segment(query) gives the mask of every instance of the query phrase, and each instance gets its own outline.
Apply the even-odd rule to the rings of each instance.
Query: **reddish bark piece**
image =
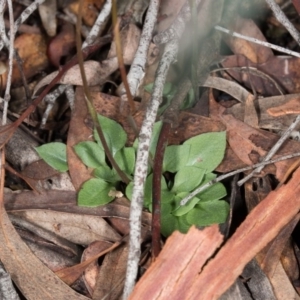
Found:
[[[200,231],[193,226],[187,234],[182,234],[176,231],[168,239],[163,249],[160,254],[141,279],[137,284],[130,298],[133,299],[190,299],[183,296],[188,293],[190,284],[200,271],[204,264],[213,254],[223,241],[223,237],[220,233],[217,224]],[[203,299],[201,296],[197,299]]]
[[[300,13],[300,0],[292,0],[292,2],[294,6],[298,13],[299,15]]]
[[[298,212],[300,207],[300,199],[299,195],[300,191],[300,169],[297,169],[290,181],[276,191],[270,193],[259,205],[254,208],[234,234],[220,250],[213,260],[211,260],[200,274],[196,276],[194,281],[189,288],[189,292],[185,294],[181,294],[177,299],[199,299],[206,300],[216,299],[224,293],[241,273],[245,265],[261,250],[272,240],[274,239],[283,227],[291,221]]]
[[[295,98],[282,105],[274,107],[267,109],[267,112],[271,115],[275,117],[276,117],[289,114],[299,114],[300,112],[300,98]]]
[[[220,120],[227,126],[227,138],[231,148],[239,158],[241,160],[246,164],[251,165],[258,162],[258,160],[266,154],[279,138],[279,136],[267,131],[255,129],[229,115],[221,115]],[[278,180],[282,180],[292,164],[298,159],[296,158],[295,158],[275,163],[276,170],[271,166],[264,168],[264,171],[275,174]],[[275,158],[279,156],[291,154],[300,151],[300,146],[299,142],[291,140],[287,140],[274,157]]]

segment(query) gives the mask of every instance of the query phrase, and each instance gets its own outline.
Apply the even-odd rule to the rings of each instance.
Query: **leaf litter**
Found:
[[[69,188],[55,172],[36,162],[24,163],[21,169],[13,160],[9,162],[37,192],[24,191],[29,187],[22,182],[22,191],[3,194],[5,206],[17,230],[12,225],[3,207],[1,209],[0,258],[21,293],[28,299],[88,299],[66,286],[53,272],[70,285],[83,274],[86,296],[96,299],[109,295],[110,299],[120,299],[126,276],[130,211],[128,200],[123,198],[99,207],[81,207],[76,205],[76,194],[87,180],[93,180],[96,173],[80,159],[74,150],[75,145],[93,140],[93,127],[85,102],[86,94],[78,64],[66,72],[57,84],[76,85],[73,112],[63,109],[64,95],[57,101],[45,129],[31,128],[42,141],[67,141],[62,169],[73,186]],[[134,289],[131,300],[157,295],[181,299],[214,299],[221,296],[237,278],[251,259],[256,259],[261,270],[265,272],[277,298],[282,300],[285,296],[299,297],[296,282],[300,271],[292,265],[299,257],[298,245],[291,235],[297,229],[299,204],[298,196],[299,158],[292,158],[266,166],[257,178],[250,179],[239,196],[249,206],[250,200],[257,199],[256,207],[240,220],[240,224],[228,238],[219,233],[215,224],[201,231],[193,228],[184,236],[176,232],[169,238],[154,263],[149,260],[144,265],[151,265]],[[223,162],[211,169],[223,173],[260,162],[293,122],[299,112],[299,58],[279,55],[268,48],[237,38],[224,35],[222,40],[229,47],[219,62],[219,68],[208,77],[203,85],[211,90],[201,98],[209,114],[198,114],[195,108],[178,112],[178,127],[171,130],[167,140],[170,145],[180,145],[189,139],[203,133],[218,133],[226,131],[227,144]],[[41,21],[34,23],[44,27],[46,33],[19,33],[14,44],[23,63],[20,70],[16,59],[13,64],[12,81],[14,89],[23,84],[27,94],[36,95],[52,82],[64,63],[71,58],[75,51],[74,20],[78,15],[79,1],[56,8],[53,1],[46,1],[39,9]],[[111,46],[92,56],[83,64],[97,113],[116,121],[127,133],[126,147],[136,146],[136,131],[132,127],[133,121],[139,129],[142,125],[149,96],[142,85],[134,94],[136,111],[132,112],[131,120],[127,115],[120,84],[115,40]],[[141,28],[148,1],[137,1],[133,6],[121,4],[117,13],[121,24],[121,40],[124,63],[132,66],[142,34]],[[242,14],[226,25],[230,30],[264,41],[272,39],[272,32],[262,31],[253,15],[247,18]],[[199,39],[213,29],[225,9],[223,3],[217,8],[206,0],[199,8],[202,24]],[[157,31],[162,34],[180,13],[185,2],[174,4],[165,0],[160,6]],[[183,66],[196,63],[183,58],[190,47],[191,31],[189,26],[178,56],[178,63],[167,76],[167,82],[179,82],[185,71]],[[106,1],[85,1],[82,13],[84,24],[81,29],[83,36],[95,22]],[[299,125],[292,134],[294,140],[288,138],[272,158],[299,153]],[[153,83],[160,50],[156,45],[148,54],[144,83]],[[151,214],[144,210],[141,217],[143,250],[150,239]],[[278,21],[262,17],[269,7],[261,4],[261,21],[280,34],[285,31]],[[2,148],[16,130],[12,125],[0,129]],[[223,209],[218,206],[221,202],[210,195],[211,202],[200,203],[205,210]],[[94,253],[78,264],[81,246],[87,249],[95,247]],[[186,219],[202,218],[197,224],[205,224],[205,213],[195,210]],[[31,124],[37,124],[44,109],[40,105],[31,116]],[[100,266],[96,261],[101,252],[112,245],[118,248],[106,254]],[[172,177],[178,170],[174,168],[167,171],[168,189],[172,191]],[[294,16],[297,5],[295,0],[285,11],[288,16]],[[20,191],[20,179],[11,184],[6,181],[5,186]],[[7,85],[7,71],[1,77],[2,88]],[[56,18],[57,9],[63,9],[63,21]],[[224,266],[232,271],[230,276],[221,273]],[[241,4],[240,10],[251,12],[247,4]],[[194,256],[196,251],[206,254],[200,260]],[[184,163],[178,163],[180,172],[184,172]],[[239,212],[233,207],[233,221]],[[100,165],[106,163],[104,155],[99,161]],[[21,11],[25,8],[20,4],[14,4]],[[263,182],[269,182],[263,193]],[[25,245],[20,236],[27,242],[32,251]],[[236,189],[226,184],[227,191]],[[287,47],[296,47],[292,40]],[[201,165],[203,157],[196,159]],[[176,180],[174,191],[180,184]],[[188,261],[190,256],[198,261]],[[54,37],[47,45],[48,37]],[[160,285],[154,284],[160,277]],[[126,191],[121,184],[118,189]],[[164,193],[166,199],[171,195]],[[37,256],[48,266],[41,263]],[[62,259],[59,264],[53,262]],[[187,211],[185,206],[180,211]]]

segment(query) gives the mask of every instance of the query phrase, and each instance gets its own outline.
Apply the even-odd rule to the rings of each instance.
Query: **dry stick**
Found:
[[[3,114],[2,121],[2,125],[5,125],[7,121],[7,117],[8,103],[10,99],[10,92],[12,77],[13,66],[14,46],[14,32],[11,32],[10,36],[9,51],[9,65],[5,92],[4,101]],[[9,20],[11,29],[12,28],[14,28],[14,24],[13,9],[11,0],[7,0],[9,15]]]
[[[116,51],[119,65],[119,68],[122,80],[123,83],[125,88],[130,109],[130,113],[131,115],[135,113],[135,106],[130,90],[127,79],[126,77],[127,77],[122,53],[121,42],[120,34],[119,29],[119,23],[117,19],[117,11],[116,0],[113,0],[112,13],[112,18],[114,29],[114,38],[116,47]]]
[[[195,190],[186,197],[181,200],[180,202],[180,206],[183,206],[190,200],[198,194],[202,192],[214,184],[234,175],[240,173],[254,169],[258,167],[263,167],[269,164],[275,163],[281,161],[293,158],[300,156],[300,151],[295,153],[279,157],[275,159],[261,162],[248,167],[245,167],[228,173],[220,176],[210,181],[202,186],[201,186]]]
[[[155,154],[153,171],[152,192],[152,259],[156,258],[159,254],[161,249],[160,241],[161,223],[161,183],[162,171],[163,159],[165,150],[168,143],[168,139],[171,128],[178,128],[178,119],[179,109],[181,104],[189,91],[192,87],[192,81],[187,77],[185,77],[180,84],[176,93],[174,96],[170,105],[165,112],[163,116],[163,123],[162,128],[160,132]]]
[[[162,99],[163,89],[167,73],[172,62],[176,60],[178,46],[177,41],[170,41],[166,45],[156,73],[156,78],[154,84],[153,91],[142,125],[139,136],[139,143],[137,153],[137,157],[134,178],[134,185],[130,210],[130,231],[129,250],[125,284],[123,296],[124,300],[128,298],[133,289],[137,274],[141,250],[140,249],[141,227],[141,217],[144,195],[144,186],[147,175],[149,152],[150,141],[158,109]]]
[[[52,81],[46,87],[42,92],[30,105],[15,122],[10,125],[0,129],[0,135],[7,133],[7,136],[1,142],[0,148],[4,147],[3,146],[21,123],[34,111],[37,106],[54,86],[58,83],[65,73],[67,71],[72,67],[77,64],[78,60],[76,55],[66,64],[62,68]],[[111,35],[106,35],[100,39],[98,43],[92,45],[82,50],[83,56],[85,60],[91,53],[96,51],[104,45],[111,41]]]
[[[122,171],[116,162],[108,146],[101,126],[98,120],[97,114],[92,102],[92,98],[89,90],[83,63],[83,56],[81,50],[82,43],[81,38],[81,34],[80,30],[82,21],[82,15],[81,15],[83,4],[83,0],[80,0],[79,11],[76,27],[76,38],[77,54],[79,65],[81,76],[82,78],[85,97],[88,109],[93,121],[93,125],[94,125],[96,129],[107,157],[112,166],[116,171],[124,183],[129,184],[130,180],[126,174]]]
[[[275,16],[280,23],[288,30],[291,35],[300,46],[300,35],[296,28],[294,26],[289,20],[281,9],[276,3],[274,0],[265,0],[269,6],[272,10]]]
[[[300,35],[299,33],[293,25],[287,18],[278,5],[272,0],[266,0],[266,1],[273,11],[275,15],[278,20],[290,33],[300,46]],[[278,150],[281,146],[289,137],[291,133],[300,121],[300,114],[286,131],[283,134],[276,144],[275,144],[269,152],[263,159],[262,161],[266,161],[272,157]],[[263,168],[264,167],[259,167],[253,171],[243,179],[238,182],[238,185],[241,185],[254,175],[260,172]]]
[[[84,48],[94,42],[94,41],[100,33],[106,22],[110,13],[112,6],[112,0],[107,0],[105,4],[103,6],[92,28],[82,46]]]
[[[250,37],[232,31],[218,25],[214,27],[217,30],[233,36],[234,37],[236,37],[252,42],[278,51],[284,53],[297,57],[300,57],[300,53],[281,47],[270,43],[266,42]]]
[[[144,77],[145,73],[145,68],[147,60],[147,55],[149,47],[152,37],[154,27],[157,21],[157,13],[160,0],[151,0],[147,12],[140,39],[138,48],[128,74],[127,79],[129,87],[131,94],[135,97],[138,89]],[[126,102],[127,100],[125,91],[121,89],[121,101]]]
[[[297,117],[292,123],[289,127],[283,134],[280,138],[263,159],[262,162],[267,161],[275,154],[282,145],[290,136],[292,132],[300,122],[300,115],[297,116]],[[254,170],[248,175],[244,178],[242,180],[238,181],[238,185],[240,186],[243,184],[254,175],[260,172],[263,168],[263,166],[261,166]]]

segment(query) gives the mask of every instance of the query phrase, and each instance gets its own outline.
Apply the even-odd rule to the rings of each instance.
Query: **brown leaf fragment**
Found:
[[[46,0],[45,2],[41,3],[38,7],[39,13],[44,27],[48,35],[52,37],[56,35],[57,23],[56,15],[57,11],[57,1],[55,0]]]
[[[274,240],[257,255],[258,262],[259,262],[261,267],[266,274],[271,278],[274,274],[278,263],[279,263],[281,254],[284,250],[285,246],[290,238],[292,232],[299,221],[300,217],[300,214],[297,214],[279,233]]]
[[[229,115],[221,115],[220,119],[227,128],[227,138],[231,148],[239,158],[240,160],[249,165],[250,165],[259,161],[256,160],[266,155],[271,148],[279,138],[279,136],[273,133],[267,131],[255,129]],[[275,163],[276,170],[269,167],[264,168],[264,171],[275,174],[278,180],[282,180],[292,164],[298,159],[296,158],[295,158]],[[274,157],[275,158],[281,155],[285,155],[299,152],[300,148],[300,143],[292,140],[287,140]]]
[[[120,245],[120,242],[115,242],[113,245],[109,246],[104,250],[85,261],[77,265],[60,270],[55,272],[57,276],[59,276],[63,281],[69,285],[73,284],[82,274],[88,265],[95,261],[96,260],[103,255],[114,249]]]
[[[300,91],[300,80],[299,82],[300,73],[299,69],[300,59],[296,57],[284,56],[277,56],[271,57],[266,63],[258,64],[252,62],[242,55],[227,56],[222,62],[223,67],[229,68],[234,67],[248,67],[255,68],[272,78],[278,85],[290,94],[297,93]],[[271,80],[260,76],[256,76],[250,75],[254,89],[259,93],[266,96],[279,95],[280,93]],[[249,78],[249,74],[238,72],[234,70],[228,70],[229,74],[239,82],[251,89],[251,86]]]
[[[33,76],[44,70],[48,65],[48,59],[46,53],[46,41],[44,36],[40,34],[22,34],[16,38],[15,43],[15,47],[23,63],[22,65],[24,74],[27,80]],[[21,77],[16,61],[14,61],[13,66],[13,70],[12,81],[13,85],[17,85],[21,84]],[[6,83],[7,71],[2,77],[4,87]]]
[[[77,293],[65,284],[33,254],[19,236],[12,225],[2,205],[1,204],[0,213],[0,259],[11,276],[13,280],[25,297],[29,300],[43,299],[44,300],[63,300],[67,299],[82,300],[86,300],[87,298]]]
[[[206,300],[217,299],[234,281],[241,273],[245,265],[249,261],[272,240],[276,237],[280,230],[293,219],[298,212],[300,207],[300,199],[299,195],[300,189],[300,169],[297,169],[290,181],[276,191],[272,192],[257,206],[253,209],[234,234],[220,250],[216,256],[206,266],[189,287],[189,292],[181,296],[181,299],[201,299]],[[222,266],[222,270],[230,270],[230,272],[220,272],[220,266]]]
[[[89,179],[92,178],[91,171],[83,163],[79,158],[75,152],[73,147],[80,142],[85,141],[92,140],[92,129],[88,127],[85,121],[88,114],[86,103],[84,99],[83,89],[77,87],[75,97],[74,109],[72,113],[68,135],[67,144],[67,157],[70,176],[73,184],[76,190],[79,190],[82,184]]]
[[[277,265],[273,275],[270,279],[274,293],[276,296],[276,300],[288,300],[293,299],[298,300],[300,299],[299,294],[298,294],[293,286],[290,281],[282,266],[281,262],[280,261]]]
[[[182,234],[176,231],[169,237],[159,256],[146,272],[137,284],[129,299],[191,299],[185,296],[190,288],[190,284],[195,277],[201,270],[206,261],[210,258],[223,241],[223,237],[220,233],[217,224],[201,230],[192,227],[187,234]],[[196,299],[205,299],[200,296]]]
[[[24,191],[20,193],[4,193],[5,201],[5,206],[8,211],[21,211],[30,209],[35,210],[41,209],[44,210],[52,210],[90,216],[115,217],[129,219],[130,207],[123,204],[119,203],[119,199],[114,201],[106,205],[91,208],[89,207],[78,207],[76,199],[77,193],[73,191],[62,191],[50,190],[52,191],[47,191],[40,194],[30,191]],[[143,212],[142,215],[142,224],[146,224],[147,226],[151,226],[151,213]],[[123,198],[123,200],[128,201],[127,199]]]
[[[128,254],[128,245],[123,243],[120,247],[106,255],[102,264],[98,275],[97,280],[92,299],[103,299],[116,300],[120,299],[123,290],[126,271]]]
[[[270,58],[274,56],[274,55],[271,49],[242,39],[230,36],[224,36],[225,40],[228,44],[231,49],[235,54],[239,54],[243,55],[247,58],[254,63],[265,63]],[[242,18],[235,15],[234,24],[230,29],[231,30],[247,36],[250,36],[259,40],[267,42],[264,36],[258,27],[253,20],[249,19]]]
[[[87,289],[92,296],[93,292],[96,282],[100,267],[98,261],[96,260],[87,266],[82,277]],[[87,246],[84,251],[81,258],[81,262],[85,261],[108,248],[112,244],[107,242],[101,241],[96,241]]]
[[[76,244],[87,245],[96,240],[116,241],[120,239],[120,235],[102,218],[97,216],[82,215],[62,212],[45,210],[25,210],[16,212],[14,214],[26,220],[60,236]]]

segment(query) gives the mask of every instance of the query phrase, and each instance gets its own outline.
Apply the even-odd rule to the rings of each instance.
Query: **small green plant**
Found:
[[[206,226],[215,223],[222,223],[226,221],[229,209],[228,203],[222,199],[227,193],[222,183],[216,183],[190,200],[186,205],[180,207],[180,201],[192,191],[216,177],[212,172],[220,163],[223,159],[226,145],[226,139],[225,132],[204,133],[189,139],[181,145],[171,145],[166,148],[163,163],[163,175],[161,179],[162,195],[161,216],[162,226],[161,231],[164,236],[169,236],[175,229],[185,233],[191,225]],[[121,185],[121,179],[115,170],[108,164],[103,147],[96,131],[94,131],[95,142],[89,141],[79,143],[74,147],[75,151],[85,165],[94,169],[93,173],[95,177],[84,183],[78,194],[78,205],[83,206],[97,206],[106,204],[114,199],[114,195]],[[98,115],[98,120],[103,129],[108,146],[120,168],[129,178],[133,179],[136,151],[139,141],[134,142],[133,147],[125,147],[127,135],[121,126],[111,119]],[[38,153],[49,165],[60,171],[67,171],[66,145],[59,143],[50,143],[37,148]],[[152,169],[149,167],[145,188],[144,206],[150,211],[152,210]],[[153,134],[150,146],[150,152],[153,157],[162,123],[157,122],[154,126]],[[131,181],[127,186],[125,191],[128,198],[132,198],[133,182]]]

